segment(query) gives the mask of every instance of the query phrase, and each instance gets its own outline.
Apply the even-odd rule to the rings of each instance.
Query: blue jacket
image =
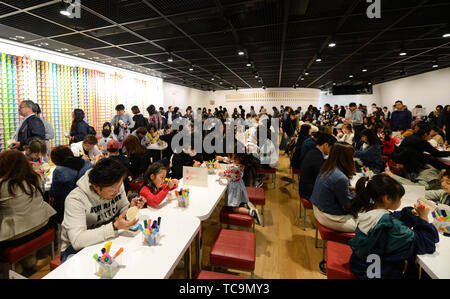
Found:
[[[365,150],[358,150],[355,152],[354,157],[359,158],[360,158],[364,166],[380,171],[384,169],[384,162],[382,158],[382,153],[381,146],[378,144],[368,146]]]
[[[89,125],[84,121],[82,121],[78,123],[75,131],[71,131],[69,135],[74,137],[73,143],[79,142],[84,140],[85,136],[88,135],[89,129]]]
[[[403,272],[405,261],[414,257],[418,254],[433,253],[435,250],[435,243],[439,242],[439,235],[434,225],[427,222],[411,213],[412,207],[407,207],[398,212],[383,215],[375,226],[369,230],[367,235],[361,232],[357,226],[355,237],[348,242],[351,247],[353,252],[350,261],[350,266],[351,270],[358,278],[367,279],[367,273],[368,267],[372,264],[365,261],[370,254],[377,254],[380,258],[380,278],[385,279],[395,279],[406,278]]]
[[[300,166],[302,162],[307,153],[313,148],[315,148],[317,144],[316,144],[315,140],[311,137],[308,137],[303,143],[301,146],[301,149],[299,163]]]
[[[86,173],[86,171],[93,167],[92,163],[88,159],[84,160],[79,157],[68,159],[61,163],[65,166],[57,166],[53,172],[52,182],[51,187],[49,192],[49,196],[54,198],[53,208],[57,211],[57,215],[62,218],[64,215],[64,203],[67,196],[76,186],[76,182]]]
[[[349,202],[353,199],[354,195],[350,193],[349,187],[350,183],[349,179],[340,169],[336,168],[326,177],[322,174],[317,177],[312,194],[310,198],[311,203],[317,207],[320,210],[325,213],[333,215],[348,215],[347,206]]]
[[[409,110],[406,110],[402,111],[396,111],[392,112],[390,126],[391,131],[396,131],[402,128],[405,129],[409,129],[411,126],[412,119],[412,115],[410,111]]]

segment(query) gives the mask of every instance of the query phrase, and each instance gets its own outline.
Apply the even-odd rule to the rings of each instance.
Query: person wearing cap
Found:
[[[53,207],[57,212],[58,219],[62,221],[64,214],[64,204],[67,196],[76,186],[76,182],[85,174],[87,170],[93,167],[93,165],[89,160],[79,157],[75,157],[70,147],[62,146],[57,146],[51,151],[50,156],[52,161],[56,166],[53,175],[52,183],[49,192],[49,196],[53,198]]]
[[[108,158],[110,158],[119,162],[126,167],[131,174],[130,169],[130,163],[127,157],[123,155],[120,151],[120,145],[118,141],[114,139],[110,140],[109,140],[106,146],[106,149],[108,153]],[[128,192],[129,188],[129,184],[130,180],[128,176],[124,179],[124,187],[126,192]]]

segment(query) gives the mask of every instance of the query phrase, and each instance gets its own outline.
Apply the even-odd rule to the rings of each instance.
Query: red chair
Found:
[[[210,255],[210,262],[213,272],[215,266],[237,269],[251,272],[251,278],[254,279],[254,274],[256,254],[256,247],[255,234],[251,232],[235,231],[233,230],[221,229],[212,247]]]
[[[306,210],[309,209],[313,210],[313,204],[312,206],[311,202],[304,198],[300,197],[300,207],[299,218],[301,218],[301,215],[302,205],[304,209],[304,230],[306,230]]]
[[[220,222],[220,227],[222,230],[222,223],[229,225],[234,225],[238,226],[247,227],[249,228],[249,232],[253,225],[253,232],[254,230],[254,219],[252,216],[234,212],[229,208],[227,207],[223,207],[219,214]]]
[[[326,264],[327,272],[327,279],[356,279],[356,276],[351,272],[350,267],[350,259],[352,252],[350,246],[330,241],[327,244],[327,260]]]
[[[57,268],[57,267],[61,265],[61,263],[60,256],[57,257],[51,260],[50,265],[50,270],[52,271]]]
[[[15,264],[32,253],[46,246],[51,245],[51,258],[54,259],[54,246],[55,232],[53,229],[49,228],[41,235],[23,244],[13,247],[8,247],[4,249],[0,252],[0,260],[6,262],[10,264],[13,271],[15,271]]]
[[[145,183],[141,182],[130,182],[129,185],[129,191],[133,191],[138,192],[143,185]]]
[[[295,191],[295,175],[300,175],[300,169],[296,168],[291,168],[292,179],[293,183],[292,187]]]
[[[251,187],[246,187],[246,189],[250,202],[254,204],[255,205],[260,205],[261,207],[262,222],[262,226],[264,227],[265,219],[264,211],[265,201],[265,193],[263,188]]]
[[[318,219],[315,220],[317,229],[316,230],[316,249],[317,247],[317,232],[318,230],[323,241],[323,258],[319,265],[320,268],[323,273],[326,273],[325,266],[326,260],[325,253],[327,242],[327,241],[331,241],[343,244],[347,244],[350,239],[354,238],[355,234],[356,233],[348,233],[335,231],[320,224],[317,220]]]
[[[270,174],[272,175],[272,180],[274,188],[275,188],[276,184],[276,169],[274,168],[257,168],[257,173]]]
[[[214,272],[202,270],[198,275],[196,278],[197,279],[245,279],[245,278],[238,275],[234,275],[216,272]]]

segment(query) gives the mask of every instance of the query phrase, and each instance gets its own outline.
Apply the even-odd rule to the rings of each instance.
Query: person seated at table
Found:
[[[402,138],[405,138],[414,134],[414,130],[411,128],[406,129],[406,128],[401,127],[397,130],[400,132]]]
[[[271,139],[271,130],[264,125],[259,125],[257,131],[257,144],[247,144],[247,152],[251,153],[253,157],[257,163],[257,168],[265,168],[269,169],[272,168],[276,168],[278,161],[278,151],[275,145]]]
[[[93,167],[92,163],[88,160],[80,157],[75,157],[70,148],[65,146],[56,146],[51,152],[50,156],[52,161],[57,167],[53,170],[51,189],[50,187],[49,195],[53,200],[53,207],[57,212],[58,220],[61,222],[64,216],[64,210],[65,200],[67,196],[76,186],[77,181],[86,173],[86,171]]]
[[[39,174],[34,171],[31,165],[24,155],[20,151],[12,150],[0,152],[0,251],[5,248],[20,245],[32,240],[46,232],[49,227],[53,227],[53,219],[50,218],[57,213],[49,204],[44,201],[44,189],[43,182]],[[25,268],[32,268],[36,262],[36,255],[34,253],[20,262]]]
[[[393,137],[393,133],[391,130],[387,129],[386,129],[383,134],[384,135],[382,140],[383,146],[383,150],[382,154],[385,156],[390,156],[395,149],[396,147],[397,140]]]
[[[301,164],[300,157],[301,153],[301,149],[303,142],[311,136],[313,132],[311,125],[307,124],[303,124],[300,128],[299,134],[298,134],[296,146],[294,151],[290,162],[291,166],[291,167],[300,169]]]
[[[147,170],[144,175],[144,183],[143,187],[139,190],[139,196],[145,198],[145,206],[157,207],[166,197],[169,191],[175,190],[178,186],[179,182],[177,179],[168,179],[167,183],[165,181],[167,173],[167,169],[162,163],[156,162],[151,165]]]
[[[111,131],[107,129],[103,129],[102,132],[102,137],[99,139],[98,144],[99,149],[102,153],[102,155],[107,155],[107,143],[114,138],[111,137]]]
[[[23,152],[28,161],[35,167],[34,169],[38,171],[41,164],[44,163],[45,158],[44,158],[47,154],[47,147],[45,141],[40,139],[33,139],[29,144],[24,146],[24,152]]]
[[[131,204],[128,200],[123,185],[123,181],[127,174],[127,170],[121,163],[109,158],[103,158],[94,167],[86,172],[84,176],[79,179],[77,183],[77,187],[68,195],[65,202],[64,219],[62,225],[61,242],[61,262],[63,263],[69,258],[84,248],[116,237],[117,230],[126,230],[138,223],[138,219],[126,220],[126,214],[129,208],[135,206],[141,209],[144,204],[144,201],[139,201],[137,197],[131,199]]]
[[[144,127],[139,127],[130,134],[136,137],[137,137],[143,146],[147,147],[151,142],[147,136],[148,132],[146,128]]]
[[[349,209],[352,215],[359,220],[355,233],[355,237],[348,242],[353,252],[350,259],[350,269],[357,278],[364,279],[370,278],[367,273],[373,273],[370,269],[374,262],[367,260],[369,255],[374,254],[381,258],[379,267],[380,271],[378,278],[389,279],[416,278],[415,257],[419,254],[430,254],[436,251],[436,244],[439,240],[438,233],[434,225],[428,222],[429,208],[421,209],[417,203],[412,207],[405,207],[400,211],[390,212],[390,210],[398,210],[401,204],[401,199],[405,193],[404,187],[399,183],[385,174],[378,174],[371,178],[361,177],[356,184],[356,195],[349,205]]]
[[[84,159],[88,159],[92,161],[93,161],[96,157],[101,155],[101,153],[97,146],[98,142],[97,138],[93,135],[85,135],[84,140],[76,143],[72,143],[70,146],[73,153],[75,157],[81,157]]]
[[[354,156],[360,159],[363,165],[364,166],[369,168],[373,170],[380,171],[384,169],[384,162],[382,158],[382,152],[380,144],[381,142],[376,134],[373,130],[366,130],[361,131],[361,140],[364,142],[365,146],[361,146],[355,153]]]
[[[445,142],[444,140],[445,136],[442,132],[438,127],[434,126],[435,127],[431,127],[430,131],[430,135],[429,133],[431,139],[430,141],[431,143],[431,140],[436,143],[436,146],[440,146],[444,144]]]
[[[156,143],[159,141],[160,137],[159,131],[157,131],[155,126],[153,124],[149,124],[148,128],[148,132],[146,135],[151,144],[155,144]]]
[[[437,157],[435,158],[444,157],[449,157],[450,153],[449,151],[440,151],[434,148],[428,141],[428,137],[431,129],[427,124],[423,123],[419,123],[417,126],[419,127],[418,131],[412,135],[404,139],[400,145],[399,148],[407,147],[417,152],[421,161],[429,164],[438,169],[442,169],[447,168],[442,162],[431,159],[425,157],[424,152],[426,152],[432,157]]]
[[[194,135],[191,135],[190,143],[185,145],[180,153],[173,153],[172,160],[171,177],[177,179],[181,179],[183,175],[183,166],[196,167],[200,167],[203,162],[203,154],[197,153],[193,147],[194,143]]]
[[[130,135],[125,139],[123,146],[126,150],[126,154],[128,159],[130,163],[130,167],[131,175],[133,180],[140,179],[143,175],[151,163],[152,152],[144,147],[136,136]]]
[[[399,148],[394,151],[390,157],[391,160],[396,163],[397,167],[400,171],[399,175],[394,175],[389,169],[385,169],[385,173],[399,182],[404,185],[409,185],[424,186],[426,190],[435,190],[440,189],[440,171],[431,165],[426,163],[419,158],[421,158],[419,154],[409,148]]]
[[[218,175],[228,181],[227,192],[227,196],[225,206],[234,212],[252,216],[260,225],[260,217],[259,212],[249,200],[246,188],[244,183],[243,178],[247,156],[245,152],[245,148],[242,144],[238,145],[239,143],[235,141],[233,153],[228,153],[227,157],[222,159],[224,163],[230,163],[222,168],[218,161],[215,162],[216,168],[219,169]]]
[[[300,170],[301,175],[299,181],[299,195],[303,198],[309,200],[311,195],[312,194],[316,179],[325,160],[325,156],[328,156],[332,147],[337,141],[335,137],[329,134],[321,132],[317,132],[316,135],[317,144],[315,148],[311,149],[306,155],[302,163]]]
[[[172,157],[173,152],[171,146],[172,141],[173,137],[177,134],[177,132],[171,129],[169,125],[166,125],[163,132],[164,134],[160,136],[160,140],[161,140],[167,143],[168,146],[167,147],[164,151],[163,149],[163,158],[166,158],[170,160],[171,155]]]
[[[115,160],[119,162],[123,165],[125,166],[128,171],[129,174],[131,174],[130,163],[127,157],[122,154],[120,150],[120,145],[118,141],[113,139],[109,141],[106,147],[107,149],[108,154],[108,158]],[[123,182],[125,190],[125,191],[128,195],[129,188],[130,178],[129,176],[125,177],[125,178]]]
[[[342,133],[338,134],[337,137],[337,141],[341,142],[345,142],[349,144],[353,144],[354,134],[353,128],[351,124],[344,124],[342,127]]]
[[[447,211],[450,207],[450,170],[448,169],[447,169],[442,172],[441,177],[441,185],[442,189],[436,190],[427,190],[425,193],[425,199],[433,201],[439,204],[442,204],[448,206],[443,208]]]
[[[324,163],[315,182],[310,201],[313,205],[313,209],[314,215],[318,222],[331,229],[342,232],[354,232],[356,226],[356,222],[354,218],[347,209],[347,205],[354,197],[350,190],[350,179],[355,172],[354,162],[353,158],[354,154],[354,147],[345,143],[335,143],[331,150],[328,158]]]

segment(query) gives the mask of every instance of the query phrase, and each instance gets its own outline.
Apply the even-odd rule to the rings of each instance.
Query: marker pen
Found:
[[[124,249],[121,247],[115,254],[113,258],[114,258],[114,259],[122,253]]]
[[[161,219],[161,217],[158,217],[158,229],[160,227]]]
[[[144,228],[147,228],[147,220],[144,220]]]

